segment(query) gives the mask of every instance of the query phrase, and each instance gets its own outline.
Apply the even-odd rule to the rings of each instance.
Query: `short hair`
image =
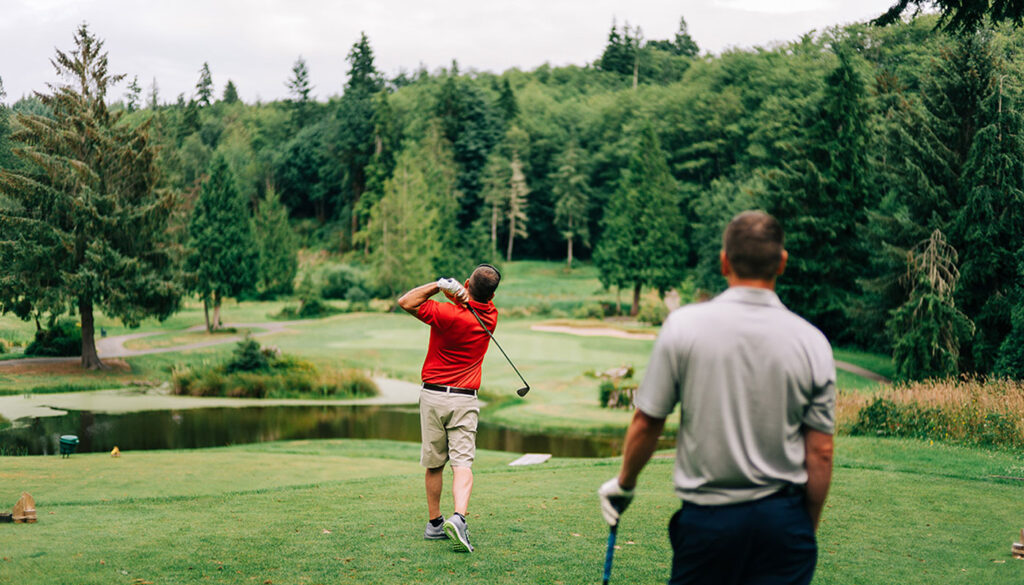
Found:
[[[478,302],[486,302],[491,299],[501,280],[501,275],[497,268],[489,264],[479,264],[471,275],[468,282],[468,290],[473,299]]]
[[[733,218],[725,229],[723,237],[723,247],[734,274],[740,278],[749,279],[771,280],[776,277],[782,258],[784,234],[781,225],[773,216],[761,211],[744,211]]]

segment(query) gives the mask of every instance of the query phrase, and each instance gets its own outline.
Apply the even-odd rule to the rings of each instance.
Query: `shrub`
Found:
[[[80,327],[70,319],[61,319],[55,323],[51,323],[49,327],[36,332],[34,341],[28,345],[25,351],[25,355],[48,356],[75,356],[81,354],[82,335]]]
[[[590,304],[581,305],[573,311],[573,317],[577,319],[603,319],[606,314],[601,304],[588,303]]]
[[[664,302],[642,304],[637,317],[638,321],[644,322],[656,326],[660,326],[668,316],[669,312],[667,307]]]
[[[226,364],[225,369],[226,373],[231,373],[241,371],[248,372],[258,370],[265,370],[270,366],[267,357],[261,350],[259,343],[247,335],[244,339],[238,342],[233,352],[231,360]]]
[[[352,286],[345,295],[345,300],[349,301],[349,311],[367,311],[369,308],[370,295],[365,290],[359,286]]]
[[[865,398],[856,410],[857,414],[849,430],[851,434],[918,438],[981,446],[1024,447],[1024,382],[1005,380],[982,380],[966,379],[962,380],[933,380],[896,386],[868,402]],[[858,399],[841,395],[840,401],[844,411],[851,409],[848,403]]]
[[[249,337],[239,343],[230,361],[222,366],[210,366],[200,369],[178,366],[172,369],[173,393],[180,395],[203,396],[223,396],[245,398],[257,398],[274,397],[279,398],[329,396],[336,397],[362,397],[378,395],[379,390],[372,380],[361,372],[354,370],[330,370],[322,373],[310,362],[282,354],[275,350],[260,349],[260,345]]]
[[[356,288],[361,288],[365,289],[365,277],[355,268],[349,265],[343,265],[334,269],[326,274],[325,283],[322,290],[322,296],[326,299],[346,299],[351,289]]]

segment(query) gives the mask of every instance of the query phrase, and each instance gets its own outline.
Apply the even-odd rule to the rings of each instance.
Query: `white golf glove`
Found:
[[[624,512],[631,502],[634,496],[634,489],[626,490],[621,487],[618,481],[618,477],[614,477],[603,484],[598,491],[603,517],[610,526],[614,526],[618,523],[621,513]]]
[[[452,278],[441,278],[436,282],[439,289],[464,304],[468,302],[468,293],[461,283]]]

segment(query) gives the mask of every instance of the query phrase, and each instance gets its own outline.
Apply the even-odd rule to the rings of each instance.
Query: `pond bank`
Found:
[[[378,396],[354,399],[259,399],[179,396],[170,394],[168,385],[153,388],[101,390],[97,391],[0,396],[0,416],[12,421],[27,417],[61,416],[70,411],[84,411],[113,414],[159,410],[175,410],[213,408],[239,408],[259,406],[283,406],[404,405],[417,404],[420,390],[419,385],[408,382],[386,378],[372,378],[381,392]]]

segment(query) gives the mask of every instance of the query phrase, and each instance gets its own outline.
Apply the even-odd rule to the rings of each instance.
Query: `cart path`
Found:
[[[542,332],[562,333],[580,336],[598,336],[637,340],[656,340],[656,335],[652,333],[634,333],[612,328],[590,327],[579,327],[548,325],[533,325],[530,330]],[[836,360],[834,364],[837,368],[882,384],[891,384],[889,379],[876,373],[845,361]]]

